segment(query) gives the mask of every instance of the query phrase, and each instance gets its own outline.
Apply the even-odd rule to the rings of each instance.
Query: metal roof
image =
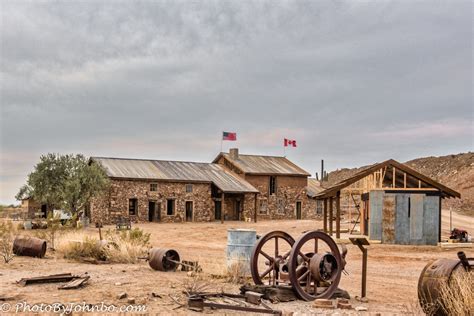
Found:
[[[234,193],[259,192],[251,184],[227,171],[219,165],[211,163],[185,162],[179,161],[150,160],[138,159],[115,158],[91,157],[92,161],[99,163],[105,168],[108,177],[115,178],[153,180],[212,183],[225,193]]]
[[[290,161],[286,157],[276,156],[249,155],[239,154],[237,159],[232,159],[228,153],[220,153],[214,160],[213,162],[217,162],[222,155],[244,173],[249,174],[274,175],[287,175],[306,176],[310,176],[310,174]]]
[[[316,178],[308,178],[307,195],[310,197],[314,197],[325,190],[325,188],[321,187],[320,181],[315,179]]]

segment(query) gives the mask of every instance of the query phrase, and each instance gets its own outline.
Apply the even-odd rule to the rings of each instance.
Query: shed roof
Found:
[[[370,166],[364,168],[360,171],[332,185],[316,195],[317,198],[329,197],[334,195],[343,188],[347,187],[372,173],[385,167],[390,166],[402,171],[417,179],[418,179],[433,187],[441,191],[442,197],[455,197],[459,198],[461,197],[460,193],[454,190],[447,187],[431,178],[424,175],[411,168],[404,164],[398,162],[392,159],[390,159],[383,162],[374,164]]]
[[[112,178],[154,180],[190,182],[212,183],[225,193],[236,193],[259,192],[251,184],[227,171],[219,165],[211,163],[154,160],[136,159],[95,157],[91,157],[92,161],[99,163],[104,167],[108,176]]]
[[[316,197],[316,195],[324,191],[325,189],[321,186],[320,181],[314,178],[308,178],[307,195],[310,197]]]
[[[285,157],[279,156],[270,156],[256,155],[238,154],[238,158],[236,159],[231,158],[230,154],[221,152],[213,161],[215,164],[222,156],[227,160],[233,164],[245,174],[266,175],[280,175],[303,176],[311,176],[308,172],[299,167]]]

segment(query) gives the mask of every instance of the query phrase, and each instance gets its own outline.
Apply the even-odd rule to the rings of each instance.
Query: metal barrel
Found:
[[[152,248],[149,253],[149,257],[148,258],[150,267],[155,270],[162,271],[175,271],[178,265],[177,261],[180,262],[180,258],[178,252],[172,249],[156,248]]]
[[[47,242],[41,239],[33,237],[29,237],[17,236],[14,241],[13,246],[13,254],[20,256],[26,256],[37,257],[41,258],[45,255],[47,247]]]
[[[256,235],[256,231],[252,229],[228,229],[227,245],[227,249],[226,253],[227,257],[227,269],[231,268],[236,265],[242,270],[240,271],[246,274],[250,272],[250,260],[253,248],[257,240]]]
[[[446,259],[438,259],[427,264],[420,275],[418,283],[418,299],[423,310],[430,315],[448,315],[443,308],[444,304],[442,296],[442,289],[448,286],[454,272],[458,273],[466,273],[462,265],[460,260]]]

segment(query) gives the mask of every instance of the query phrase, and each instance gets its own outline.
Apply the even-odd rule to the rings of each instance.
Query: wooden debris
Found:
[[[67,273],[63,274],[57,274],[53,275],[36,277],[30,278],[23,278],[17,282],[19,285],[24,286],[32,284],[45,283],[64,282],[68,282],[78,277],[76,276],[75,276],[70,273]]]
[[[136,303],[136,299],[131,297],[132,298],[128,298],[127,303],[130,304],[135,304]]]
[[[291,286],[280,286],[276,287],[268,285],[252,285],[248,284],[244,285],[240,288],[241,293],[244,294],[249,291],[258,293],[263,294],[262,298],[269,300],[273,303],[280,302],[286,302],[298,300]]]
[[[87,275],[86,276],[80,277],[70,281],[69,283],[59,286],[58,289],[76,289],[83,286],[87,283],[91,276]]]
[[[125,292],[123,292],[117,295],[117,299],[120,299],[118,300],[122,299],[127,298],[128,294]]]

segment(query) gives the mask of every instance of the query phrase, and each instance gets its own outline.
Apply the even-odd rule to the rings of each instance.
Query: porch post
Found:
[[[255,193],[254,208],[254,221],[256,224],[257,220],[257,193]]]
[[[330,197],[329,200],[329,233],[332,237],[333,233],[333,197]]]
[[[337,192],[336,201],[336,238],[339,239],[340,237],[340,212],[341,214],[340,205],[340,191]]]
[[[221,197],[221,223],[224,223],[224,215],[225,209],[224,196],[224,192],[222,192]]]
[[[324,198],[323,203],[323,229],[326,234],[328,232],[327,213],[327,198]]]

